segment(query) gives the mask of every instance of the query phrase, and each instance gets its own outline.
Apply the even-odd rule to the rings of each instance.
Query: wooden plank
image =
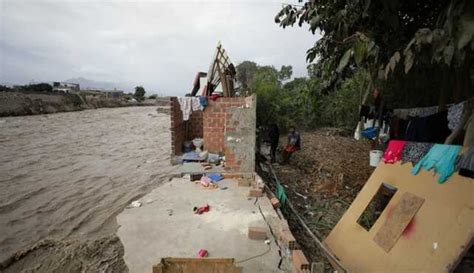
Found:
[[[399,202],[392,212],[387,218],[385,222],[381,227],[376,234],[373,239],[381,248],[388,253],[398,240],[405,229],[410,222],[423,204],[425,199],[419,197],[409,192],[405,192],[401,198]]]
[[[170,257],[162,259],[160,263],[154,266],[153,267],[153,273],[243,273],[243,267],[236,267],[234,264],[234,259],[230,258],[172,258]]]

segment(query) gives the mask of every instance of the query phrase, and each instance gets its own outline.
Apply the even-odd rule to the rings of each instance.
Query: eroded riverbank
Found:
[[[0,118],[0,125],[0,235],[0,259],[6,267],[5,272],[29,269],[42,272],[63,271],[126,271],[121,256],[123,250],[120,242],[114,235],[117,228],[115,216],[133,200],[149,191],[164,180],[171,170],[169,162],[170,140],[168,115],[157,113],[156,107],[129,107],[121,108],[103,109],[35,116]]]

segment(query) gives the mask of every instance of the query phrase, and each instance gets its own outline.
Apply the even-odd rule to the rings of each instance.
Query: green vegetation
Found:
[[[323,36],[307,52],[308,61],[317,60],[312,69],[314,75],[322,80],[321,87],[328,92],[338,91],[346,79],[351,78],[362,70],[367,72],[368,91],[378,88],[384,96],[394,100],[387,100],[395,107],[404,107],[446,103],[450,101],[459,101],[472,95],[472,84],[474,73],[471,65],[474,59],[474,2],[470,0],[422,0],[418,1],[404,0],[377,1],[365,0],[347,1],[343,0],[323,0],[319,1],[308,1],[302,6],[285,5],[274,20],[284,28],[296,24],[300,26],[307,24],[313,35],[318,29]]]
[[[284,66],[279,70],[271,66],[262,66],[249,61],[244,61],[236,67],[238,80],[241,87],[241,94],[246,96],[254,93],[258,94],[257,121],[259,125],[267,125],[275,122],[284,129],[294,125],[300,128],[308,129],[322,126],[353,127],[357,121],[359,98],[364,88],[365,73],[356,73],[353,78],[345,80],[337,92],[326,94],[322,85],[322,81],[310,73],[309,77],[296,78],[291,81],[292,66]]]
[[[458,102],[473,96],[474,70],[472,66],[474,59],[474,0],[422,0],[418,1],[404,0],[377,1],[367,0],[321,0],[317,1],[307,1],[302,5],[286,5],[276,14],[275,21],[284,29],[297,23],[300,27],[306,24],[314,35],[317,31],[323,36],[307,51],[308,77],[290,80],[292,69],[284,66],[279,71],[273,67],[259,65],[248,60],[237,66],[237,78],[242,90],[240,95],[258,94],[258,124],[265,125],[276,121],[283,128],[293,124],[300,127],[309,128],[323,126],[354,127],[357,120],[359,104],[370,103],[372,91],[378,88],[387,107],[402,108],[437,105],[442,106],[450,102]]]
[[[157,99],[157,95],[155,94],[153,94],[149,96],[148,99]]]
[[[145,95],[146,91],[145,91],[144,87],[140,86],[139,86],[135,87],[135,89],[134,98],[138,101],[144,101],[145,97]]]

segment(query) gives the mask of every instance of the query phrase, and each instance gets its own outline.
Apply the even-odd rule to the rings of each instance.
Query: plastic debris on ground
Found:
[[[223,179],[223,175],[222,175],[218,173],[210,173],[206,175],[208,176],[206,177],[209,177],[212,181],[213,182],[217,182]]]
[[[141,207],[142,203],[140,201],[136,200],[137,201],[133,201],[129,206],[129,208],[137,208]]]
[[[210,206],[207,204],[203,206],[198,208],[199,207],[194,207],[193,210],[195,214],[199,214],[199,215],[209,211],[210,210]]]

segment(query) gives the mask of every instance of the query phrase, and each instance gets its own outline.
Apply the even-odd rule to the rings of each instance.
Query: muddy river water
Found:
[[[123,251],[120,241],[113,235],[118,227],[114,217],[132,201],[143,195],[164,181],[171,170],[169,159],[170,148],[169,117],[156,111],[156,107],[128,107],[124,108],[102,109],[44,115],[0,118],[0,271],[10,272],[21,271],[58,272],[65,271],[87,272],[106,271],[126,271],[121,256]]]

